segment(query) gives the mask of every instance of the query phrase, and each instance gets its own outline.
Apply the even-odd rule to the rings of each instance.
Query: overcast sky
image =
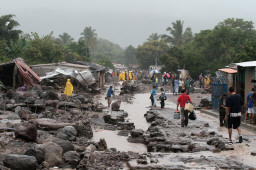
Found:
[[[90,26],[95,29],[99,37],[107,39],[118,44],[122,47],[126,47],[131,44],[136,47],[144,42],[148,38],[151,33],[156,33],[160,34],[167,33],[165,29],[177,20],[184,20],[184,26],[192,28],[193,33],[197,33],[201,30],[207,29],[211,29],[218,23],[229,17],[242,18],[256,23],[256,0],[0,0],[0,15],[12,14],[16,15],[15,19],[20,23],[20,29],[25,33],[37,32],[41,35],[46,35],[53,31],[55,37],[64,32],[68,33],[77,40],[85,27]]]

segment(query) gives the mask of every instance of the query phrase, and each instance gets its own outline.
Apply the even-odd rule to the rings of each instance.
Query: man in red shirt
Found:
[[[182,95],[180,95],[178,99],[177,104],[176,112],[178,111],[178,107],[180,106],[181,120],[181,127],[184,127],[184,125],[187,126],[188,124],[188,112],[184,110],[185,106],[185,103],[186,105],[187,101],[190,101],[190,104],[191,102],[192,104],[191,99],[189,96],[189,95],[186,94],[186,90],[183,90],[181,91]]]

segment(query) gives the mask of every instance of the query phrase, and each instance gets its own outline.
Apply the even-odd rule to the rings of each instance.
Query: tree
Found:
[[[157,33],[152,33],[147,40],[149,41],[156,40],[158,41],[159,39],[160,41],[161,35],[158,35]]]
[[[0,40],[0,62],[3,63],[1,62],[6,62],[10,59],[7,57],[7,52],[6,48],[8,47],[5,40]]]
[[[83,36],[79,39],[82,40],[83,40],[86,46],[92,50],[93,51],[94,51],[96,43],[97,38],[97,34],[94,32],[97,30],[90,28],[92,27],[85,27],[85,28],[81,34]]]
[[[237,53],[235,57],[234,62],[240,62],[251,61],[255,61],[256,59],[256,40],[252,41],[254,40],[248,41],[250,40],[246,40],[245,44],[244,45],[243,50],[239,53]]]
[[[124,58],[124,50],[117,44],[113,43],[108,40],[100,38],[97,41],[95,50],[93,58],[94,62],[95,61],[102,59],[106,58],[105,57],[109,58],[112,62],[124,64],[125,63]]]
[[[126,66],[129,66],[129,64],[136,64],[135,50],[136,50],[133,46],[129,45],[125,50],[124,54],[125,58],[125,62]]]
[[[11,40],[13,41],[17,41],[19,39],[19,35],[23,32],[20,30],[16,30],[15,28],[19,26],[19,23],[12,18],[16,16],[11,14],[10,14],[8,15],[4,15],[0,17],[0,40],[6,40],[7,45],[9,45]]]
[[[80,57],[81,55],[81,59],[85,61],[90,61],[90,53],[89,49],[84,43],[82,40],[77,41],[79,42],[73,42],[67,45],[66,50],[65,49],[66,53],[70,52],[73,53],[77,53]]]
[[[65,31],[63,34],[59,35],[59,36],[58,40],[64,45],[66,45],[72,43],[74,39],[67,33]]]
[[[103,58],[97,61],[97,63],[101,65],[109,68],[114,69],[114,67],[110,59],[106,57],[104,58]]]
[[[9,58],[10,59],[14,59],[19,57],[23,57],[24,56],[24,52],[27,47],[27,40],[25,38],[21,38],[16,41],[12,41],[11,39],[9,46],[6,47],[7,54]]]
[[[33,38],[29,41],[29,44],[24,53],[25,53],[24,57],[26,61],[30,64],[46,63],[50,63],[64,61],[64,51],[63,47],[56,44],[54,42],[51,38],[52,33],[46,36],[44,36],[41,38],[35,33],[32,34]]]
[[[139,45],[135,52],[136,57],[139,63],[142,68],[146,69],[151,65],[155,65],[156,63],[160,64],[159,61],[159,57],[163,55],[164,55],[168,48],[168,46],[165,41],[161,40],[159,41],[153,40],[155,41],[150,41],[146,42],[142,45]]]
[[[162,38],[164,39],[173,46],[180,47],[182,45],[187,43],[191,41],[193,37],[191,28],[187,27],[183,33],[183,24],[184,22],[180,20],[175,21],[177,22],[172,22],[172,26],[174,27],[169,27],[168,26],[167,31],[169,31],[171,35],[170,36],[166,35],[163,35]]]
[[[166,72],[173,71],[174,71],[178,69],[179,68],[180,68],[182,59],[183,55],[182,51],[180,50],[176,47],[173,47],[169,48],[165,54],[160,57],[160,60],[164,65],[165,66],[162,71],[168,71]]]

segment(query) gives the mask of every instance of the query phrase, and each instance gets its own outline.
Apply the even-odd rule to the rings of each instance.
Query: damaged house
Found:
[[[25,62],[22,58],[16,58],[9,62],[3,63],[0,64],[0,80],[4,86],[16,88],[25,85],[29,87],[36,85],[34,84],[40,82],[40,78],[38,76]]]
[[[102,66],[98,64],[94,63],[91,62],[91,63],[83,61],[78,61],[74,63],[83,65],[88,66],[89,66],[89,68],[96,80],[97,87],[100,88],[104,87],[104,85],[106,81],[106,67]]]

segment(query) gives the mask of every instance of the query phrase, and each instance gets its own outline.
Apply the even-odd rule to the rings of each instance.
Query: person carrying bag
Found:
[[[180,95],[178,99],[177,104],[176,112],[178,112],[178,107],[180,106],[181,123],[181,127],[187,126],[188,124],[188,112],[189,111],[185,110],[185,106],[188,101],[192,102],[191,101],[191,97],[190,99],[189,95],[186,94],[186,90],[182,90],[181,93],[182,91],[182,95]],[[190,110],[191,108],[192,107],[188,105],[187,108],[188,110],[188,106]]]

